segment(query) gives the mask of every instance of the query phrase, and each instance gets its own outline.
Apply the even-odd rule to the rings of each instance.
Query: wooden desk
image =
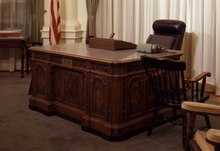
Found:
[[[24,77],[24,58],[25,54],[26,50],[25,52],[26,46],[25,48],[24,42],[25,38],[23,37],[0,37],[0,48],[17,48],[21,49],[21,77]]]
[[[153,106],[153,97],[145,73],[144,69],[140,61],[140,57],[144,53],[140,53],[135,50],[109,51],[89,48],[84,44],[80,43],[78,44],[74,44],[54,46],[50,46],[34,47],[30,49],[32,56],[32,92],[29,99],[29,107],[43,112],[50,115],[55,114],[64,116],[79,122],[84,130],[93,131],[97,132],[106,138],[112,140],[118,140],[126,138],[141,129],[146,128],[150,122]],[[175,53],[155,54],[150,56],[159,57],[165,57],[176,58],[180,57],[183,53],[179,51]]]

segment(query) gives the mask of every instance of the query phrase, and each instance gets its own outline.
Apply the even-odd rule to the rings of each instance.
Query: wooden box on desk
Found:
[[[128,42],[120,40],[109,39],[101,38],[90,38],[89,41],[89,47],[91,48],[102,49],[114,51],[126,49],[136,49],[136,44],[135,44]]]

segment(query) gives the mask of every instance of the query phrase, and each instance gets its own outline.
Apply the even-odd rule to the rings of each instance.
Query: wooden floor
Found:
[[[216,96],[214,93],[210,93],[210,100],[211,100],[215,101],[220,102],[220,96]]]

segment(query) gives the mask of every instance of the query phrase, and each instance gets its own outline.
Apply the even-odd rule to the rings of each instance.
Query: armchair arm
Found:
[[[199,81],[200,80],[204,79],[206,77],[210,77],[211,75],[211,73],[209,72],[202,72],[202,73],[195,77],[190,79],[186,79],[185,81],[187,82],[194,83]]]
[[[208,100],[208,96],[204,96],[204,93],[206,81],[206,77],[210,77],[211,75],[211,73],[209,72],[204,72],[195,77],[191,79],[186,79],[185,81],[188,86],[190,85],[188,84],[191,84],[190,89],[191,87],[191,96],[193,98],[191,98],[193,102],[194,95],[194,91],[196,91],[196,100],[200,102],[204,102],[207,98]],[[202,80],[201,87],[200,91],[199,89],[199,81]],[[200,92],[200,97],[199,94],[199,90]],[[194,86],[196,87],[194,90]]]
[[[220,105],[209,104],[205,103],[194,102],[190,102],[184,101],[181,105],[182,109],[187,111],[199,113],[205,113],[215,115],[220,115]]]

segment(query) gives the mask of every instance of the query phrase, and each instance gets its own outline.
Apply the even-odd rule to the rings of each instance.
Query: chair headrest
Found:
[[[177,20],[156,20],[153,24],[153,29],[156,35],[157,34],[168,34],[166,33],[173,34],[183,34],[185,32],[186,24],[184,22]]]

